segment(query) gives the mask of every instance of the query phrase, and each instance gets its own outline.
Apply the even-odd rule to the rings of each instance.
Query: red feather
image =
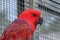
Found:
[[[4,32],[2,35],[2,40],[26,40],[31,39],[32,34],[32,30],[30,29],[28,24],[24,21],[20,20],[15,20]]]
[[[30,9],[28,9],[26,10],[20,14],[18,18],[7,27],[9,28],[6,28],[6,31],[5,29],[1,37],[1,40],[31,40],[33,33],[36,28],[36,25],[41,14],[39,11]],[[36,16],[33,16],[34,13]]]

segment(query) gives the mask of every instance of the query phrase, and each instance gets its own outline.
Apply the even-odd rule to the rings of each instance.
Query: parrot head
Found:
[[[27,9],[21,13],[18,18],[20,18],[27,21],[28,22],[35,25],[40,24],[41,26],[43,22],[43,18],[41,16],[41,12],[37,10],[29,9]]]

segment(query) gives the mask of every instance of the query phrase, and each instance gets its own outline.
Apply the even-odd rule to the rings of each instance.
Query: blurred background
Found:
[[[42,26],[36,25],[38,26],[35,32],[34,33],[33,38],[32,36],[32,40],[60,40],[60,0],[0,0],[0,37],[6,27],[8,27],[9,24],[11,24],[11,22],[15,20],[19,15],[21,12],[28,8],[30,8],[38,10],[42,13],[42,18],[43,16],[44,21]]]

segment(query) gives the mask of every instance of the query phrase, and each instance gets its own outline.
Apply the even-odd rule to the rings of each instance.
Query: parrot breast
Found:
[[[1,39],[2,40],[27,40],[32,38],[33,32],[30,27],[29,24],[26,23],[26,21],[18,19],[15,20],[15,21],[11,23],[8,27],[3,33]]]

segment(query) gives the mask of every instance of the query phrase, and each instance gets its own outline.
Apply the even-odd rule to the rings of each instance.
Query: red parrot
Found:
[[[21,13],[17,18],[17,19],[14,20],[4,31],[2,35],[0,40],[31,40],[33,34],[36,29],[36,25],[38,24],[42,25],[43,21],[43,18],[41,18],[41,12],[40,12],[37,10],[29,9],[27,9]]]

